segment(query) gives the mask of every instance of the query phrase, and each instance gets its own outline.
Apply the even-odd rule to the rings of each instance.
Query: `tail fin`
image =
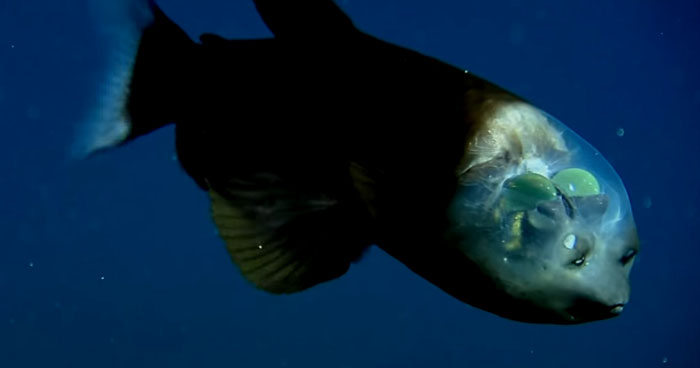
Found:
[[[85,125],[81,127],[73,149],[74,156],[85,157],[97,151],[113,147],[169,124],[174,118],[173,107],[178,106],[177,100],[183,90],[181,79],[191,53],[194,42],[160,10],[153,0],[121,0],[115,1],[93,0],[96,22],[110,45],[114,44],[102,87],[96,106]]]

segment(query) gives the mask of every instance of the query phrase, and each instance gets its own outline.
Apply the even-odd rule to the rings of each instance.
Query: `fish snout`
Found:
[[[621,300],[616,303],[603,303],[598,301],[588,300],[578,300],[572,308],[567,309],[567,313],[569,314],[572,321],[579,323],[608,319],[618,316],[623,312],[627,302],[626,300]]]

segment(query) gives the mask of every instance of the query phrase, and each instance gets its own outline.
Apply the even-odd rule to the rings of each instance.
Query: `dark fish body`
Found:
[[[292,293],[341,276],[369,245],[376,244],[442,289],[465,302],[509,318],[531,322],[574,323],[610,317],[627,301],[629,262],[619,259],[637,248],[632,215],[620,216],[615,239],[622,239],[609,256],[621,264],[619,272],[596,271],[590,284],[572,281],[565,288],[545,283],[534,264],[575,248],[586,239],[607,239],[600,224],[612,201],[629,213],[623,186],[607,163],[581,164],[603,184],[597,192],[567,193],[559,172],[572,173],[551,163],[580,163],[563,137],[565,127],[506,91],[470,73],[414,51],[384,42],[360,31],[332,1],[288,2],[259,0],[255,4],[275,38],[232,41],[207,33],[194,42],[151,1],[127,1],[132,21],[124,30],[125,43],[134,45],[104,101],[78,146],[83,155],[122,144],[170,123],[175,123],[177,155],[184,169],[211,198],[213,218],[232,258],[246,278],[258,287],[274,293]],[[507,271],[493,259],[532,258],[528,243],[557,243],[552,249],[536,244],[531,247],[545,253]],[[608,277],[616,278],[614,291],[603,292]],[[516,287],[508,278],[534,280]],[[531,295],[546,295],[548,290],[556,290],[542,301]],[[522,232],[529,223],[534,230]],[[561,290],[582,289],[576,293]]]

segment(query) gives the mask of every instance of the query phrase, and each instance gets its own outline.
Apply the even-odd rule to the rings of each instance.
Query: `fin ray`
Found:
[[[212,215],[232,259],[238,266],[244,276],[259,288],[276,293],[292,293],[335,278],[345,273],[349,266],[369,244],[363,237],[362,229],[346,207],[341,202],[322,195],[302,194],[282,180],[271,180],[267,177],[259,177],[244,181],[231,180],[224,185],[215,186],[209,190],[212,206]]]

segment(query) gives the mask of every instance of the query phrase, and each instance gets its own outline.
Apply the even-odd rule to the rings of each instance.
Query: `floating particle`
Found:
[[[651,208],[652,204],[652,200],[650,196],[644,196],[642,201],[643,207],[647,209]]]
[[[616,132],[617,136],[621,137],[624,136],[625,132],[626,131],[622,128],[618,128]]]
[[[31,269],[32,268],[34,267],[34,262],[29,262],[28,265]]]

